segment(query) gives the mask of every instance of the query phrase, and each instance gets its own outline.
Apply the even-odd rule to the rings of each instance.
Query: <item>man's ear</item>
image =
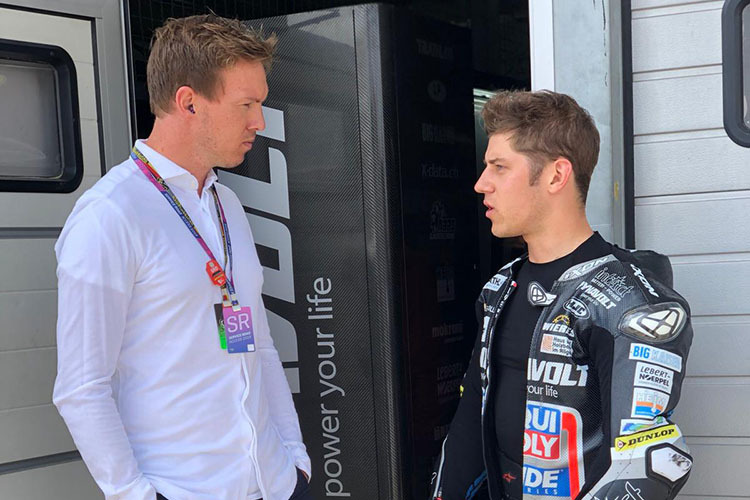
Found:
[[[551,194],[555,194],[561,192],[569,182],[572,182],[574,178],[573,168],[571,163],[567,158],[559,157],[551,164],[551,176],[549,179],[548,189]]]
[[[175,93],[174,103],[177,114],[181,115],[183,114],[192,115],[196,114],[197,111],[195,107],[196,95],[195,91],[190,86],[180,86]]]

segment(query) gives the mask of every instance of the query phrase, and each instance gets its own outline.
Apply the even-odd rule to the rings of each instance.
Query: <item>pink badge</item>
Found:
[[[227,342],[227,349],[229,353],[255,352],[255,347],[254,336],[252,322],[252,316],[250,307],[243,307],[236,311],[231,307],[224,307],[223,312],[225,333]]]

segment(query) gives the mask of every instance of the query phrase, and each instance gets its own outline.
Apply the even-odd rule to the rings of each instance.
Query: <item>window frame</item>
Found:
[[[742,15],[745,8],[750,5],[750,0],[726,0],[722,10],[722,56],[723,70],[722,74],[723,84],[723,115],[724,127],[727,134],[734,142],[743,147],[750,147],[750,127],[744,121],[743,88],[743,62]]]
[[[0,177],[0,192],[72,193],[80,186],[83,176],[82,147],[76,67],[68,52],[59,46],[21,41],[0,38],[0,59],[25,62],[40,63],[52,66],[56,73],[58,99],[58,113],[62,163],[63,167],[61,176],[55,178],[27,177]]]

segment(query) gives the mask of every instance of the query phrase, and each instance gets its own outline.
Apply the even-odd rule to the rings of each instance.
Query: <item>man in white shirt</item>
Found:
[[[263,276],[243,207],[230,189],[217,183],[213,166],[234,167],[241,163],[264,124],[261,106],[268,93],[266,74],[276,42],[244,27],[239,21],[208,15],[169,20],[155,32],[147,73],[151,108],[157,119],[148,141],[137,141],[130,158],[112,169],[79,199],[55,247],[58,260],[58,373],[53,398],[88,468],[107,499],[150,500],[165,498],[172,500],[299,500],[312,498],[307,483],[311,468],[287,381],[271,338],[261,295]]]

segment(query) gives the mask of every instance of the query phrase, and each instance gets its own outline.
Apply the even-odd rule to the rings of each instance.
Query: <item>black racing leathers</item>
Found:
[[[653,252],[632,252],[613,247],[612,254],[571,267],[547,290],[547,302],[534,329],[528,363],[525,430],[523,438],[524,464],[515,464],[500,456],[492,429],[493,393],[493,331],[509,295],[517,292],[513,275],[523,259],[519,259],[502,268],[485,286],[478,301],[480,331],[462,387],[462,397],[445,443],[431,489],[433,499],[452,500],[471,499],[486,478],[492,500],[509,498],[503,490],[504,482],[523,481],[523,500],[615,500],[672,500],[685,483],[693,462],[680,430],[669,418],[679,398],[692,336],[688,303],[671,288],[672,274],[668,259]]]

